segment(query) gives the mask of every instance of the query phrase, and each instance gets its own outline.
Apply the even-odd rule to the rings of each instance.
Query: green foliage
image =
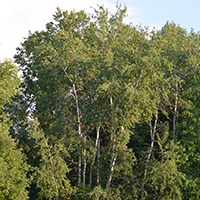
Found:
[[[30,137],[35,140],[36,147],[40,148],[39,149],[38,155],[41,156],[39,166],[34,169],[33,179],[36,183],[38,188],[40,188],[40,191],[38,195],[40,199],[44,198],[51,199],[58,199],[60,198],[65,199],[69,199],[70,196],[73,190],[67,177],[70,170],[66,164],[65,159],[68,155],[68,153],[63,145],[63,138],[51,144],[50,139],[45,138],[43,131],[39,129],[39,125],[36,119],[35,121],[31,122],[29,129],[30,133]]]
[[[25,188],[29,186],[29,182],[26,176],[26,174],[28,170],[28,166],[25,161],[25,158],[22,153],[20,149],[17,148],[17,145],[15,141],[8,134],[8,127],[5,123],[0,123],[0,189],[0,198],[3,199],[18,199],[16,198],[24,199],[28,199],[28,192]]]
[[[45,31],[31,33],[18,49],[15,58],[23,73],[23,82],[20,87],[24,93],[13,98],[12,106],[5,106],[6,111],[14,122],[11,134],[18,137],[20,144],[28,158],[28,162],[34,167],[33,182],[39,191],[36,198],[57,199],[177,199],[199,199],[199,128],[200,124],[199,107],[199,86],[200,82],[199,73],[200,58],[199,51],[200,40],[199,33],[189,32],[174,23],[167,22],[161,30],[151,32],[146,28],[124,24],[123,20],[126,15],[127,8],[117,4],[116,14],[112,14],[101,5],[90,15],[84,11],[74,12],[62,11],[58,8],[54,16],[54,21],[47,24]],[[3,102],[10,102],[9,97],[9,90],[3,93]],[[77,185],[78,175],[81,169],[81,183]],[[9,71],[1,73],[6,78]],[[4,89],[9,82],[2,83]],[[38,120],[30,120],[30,115]],[[10,89],[14,86],[9,83]],[[30,126],[27,131],[28,122]]]
[[[3,108],[3,104],[4,104],[11,101],[10,97],[11,97],[16,94],[17,90],[15,90],[19,87],[20,81],[18,77],[17,79],[17,72],[18,72],[17,68],[11,61],[7,60],[3,61],[5,62],[0,63],[0,94],[1,92],[0,101],[0,112],[1,112]]]
[[[17,142],[9,136],[9,129],[11,125],[9,118],[3,111],[4,105],[11,102],[11,97],[15,94],[20,82],[17,76],[17,67],[10,61],[6,61],[0,64],[0,90],[1,94],[0,101],[0,199],[28,199],[28,192],[26,189],[29,185],[29,181],[26,176],[29,167],[26,163],[25,157],[22,153],[21,149],[17,149]]]
[[[185,162],[186,158],[183,158],[184,152],[182,147],[178,144],[174,144],[173,140],[171,143],[164,144],[164,140],[161,146],[166,146],[161,150],[162,155],[159,156],[163,157],[160,160],[152,161],[147,182],[146,186],[147,186],[148,193],[146,199],[158,199],[156,198],[163,199],[182,199],[182,195],[181,190],[182,187],[187,187],[187,182],[185,174],[182,173],[179,168],[180,164],[185,164]]]
[[[26,189],[27,186],[28,188],[29,182],[26,176],[26,172],[28,171],[28,166],[25,162],[25,158],[22,153],[16,146],[17,146],[15,141],[8,135],[8,129],[6,125],[1,123],[0,124],[0,176],[0,198],[3,199],[18,199],[16,198],[24,199],[28,199],[28,193]]]

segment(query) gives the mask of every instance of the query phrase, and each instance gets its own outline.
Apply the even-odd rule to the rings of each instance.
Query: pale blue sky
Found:
[[[200,30],[200,0],[125,0],[126,5],[131,7],[135,6],[140,10],[138,11],[137,16],[142,24],[152,26],[152,24],[157,25],[155,26],[162,27],[166,22],[167,21],[173,21],[177,24],[180,24],[181,27],[185,28],[189,31],[190,31],[192,26],[194,28],[196,32]]]
[[[14,54],[16,53],[16,49],[27,35],[29,30],[33,31],[45,29],[45,24],[53,20],[51,15],[55,13],[56,7],[60,7],[63,10],[71,10],[75,9],[77,11],[83,9],[87,12],[92,12],[91,6],[96,7],[97,4],[101,5],[103,4],[113,13],[115,10],[116,0],[1,0],[0,9],[0,59],[2,62],[4,58],[8,58],[13,59]],[[125,21],[127,23],[131,22],[135,25],[149,26],[150,28],[154,27],[158,30],[168,21],[173,21],[189,31],[190,31],[192,26],[196,32],[200,30],[200,10],[199,12],[200,4],[200,0],[121,0],[118,2],[128,7],[128,16]]]

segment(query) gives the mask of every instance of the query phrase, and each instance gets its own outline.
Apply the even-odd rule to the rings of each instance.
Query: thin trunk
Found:
[[[109,99],[110,97],[110,104],[112,107],[113,103],[112,96],[111,93]]]
[[[112,146],[111,159],[110,166],[110,170],[109,177],[107,183],[105,187],[105,192],[107,192],[107,191],[110,186],[111,182],[114,169],[115,164],[117,157],[115,156],[116,152],[115,152],[117,148],[118,147],[114,147],[114,143],[116,142],[116,138],[115,140],[114,136],[116,132],[117,131],[113,131],[111,134],[111,142],[113,143]],[[110,105],[113,106],[113,103],[112,96],[110,93]]]
[[[105,192],[107,191],[111,183],[113,171],[114,170],[115,162],[117,157],[115,156],[116,152],[115,154],[115,149],[114,144],[116,140],[115,141],[114,136],[116,132],[115,130],[113,133],[112,131],[111,138],[112,143],[113,141],[112,147],[111,158],[110,167],[110,171],[108,180],[105,188]]]
[[[85,180],[86,166],[86,150],[85,145],[86,141],[86,137],[84,137],[84,150],[83,154],[84,158],[83,165],[83,185],[85,188]]]
[[[75,97],[74,95],[76,103],[77,117],[78,123],[78,127],[79,141],[81,140],[82,136],[81,128],[80,113],[78,101],[78,96],[77,96],[75,84],[73,82],[73,90]],[[81,164],[82,160],[81,158],[81,154],[80,145],[79,148],[79,155],[78,170],[78,186],[80,186],[81,182]]]
[[[200,146],[200,130],[199,132],[200,128],[200,120],[199,118],[199,122],[198,135],[198,146]],[[197,174],[197,178],[199,178],[200,166],[199,161],[198,163],[198,167]]]
[[[142,77],[144,67],[143,65],[143,69],[142,67],[140,75],[135,86],[135,90],[137,88]]]
[[[112,151],[110,167],[110,172],[108,180],[105,188],[105,192],[107,192],[107,191],[110,186],[111,182],[114,169],[115,163],[117,158],[116,154],[117,156],[117,151],[119,144],[115,147],[114,148],[114,144],[113,143]],[[114,138],[114,136],[116,132],[114,131],[111,138],[115,144],[116,140]],[[124,128],[122,125],[122,132],[124,132]]]
[[[79,106],[77,93],[76,90],[75,84],[70,77],[69,78],[67,71],[66,73],[67,66],[65,69],[63,68],[65,74],[70,81],[73,85],[72,86],[74,95],[70,93],[70,96],[71,94],[74,98],[76,103],[77,119],[78,123],[78,127],[79,141],[81,141],[82,135],[81,127],[80,112]],[[78,186],[80,186],[81,182],[81,161],[82,163],[81,154],[81,150],[79,145],[78,149],[79,147],[79,154],[78,169]]]
[[[100,162],[99,164],[100,154],[100,138],[98,141],[98,145],[97,149],[98,147],[97,156],[97,185],[99,185],[100,180],[99,176]]]
[[[176,117],[177,113],[178,99],[178,95],[176,92],[175,97],[175,105],[174,109],[173,122],[173,136],[175,140],[176,132]]]
[[[158,109],[157,107],[155,118],[153,130],[153,133],[152,130],[151,124],[150,122],[150,127],[151,143],[150,150],[148,154],[146,162],[148,163],[153,152],[154,144],[154,142],[156,130],[158,115]],[[146,165],[144,173],[143,181],[142,186],[142,193],[143,193],[145,182],[147,174],[147,165]]]
[[[112,160],[110,170],[109,178],[105,188],[105,191],[106,193],[111,183],[113,171],[114,171],[114,168],[117,156],[116,158],[116,156],[112,156]]]
[[[199,117],[199,122],[198,127],[199,125],[198,130],[198,137],[197,135],[198,139],[197,137],[198,141],[198,146],[200,146],[200,130],[199,132],[200,128],[200,119]],[[200,173],[199,175],[200,171],[200,165],[198,161],[197,168],[197,178],[199,178],[200,177]],[[198,200],[200,196],[200,192],[198,192],[196,196],[197,198]],[[198,183],[198,191],[200,191],[200,186]]]
[[[96,158],[96,155],[98,155],[98,149],[99,141],[99,137],[100,125],[97,129],[97,133],[95,145],[95,149],[96,149],[94,154],[92,162],[90,168],[90,176],[89,185],[93,184],[92,183],[92,168]]]
[[[154,140],[153,135],[153,133],[152,128],[153,130],[152,124],[150,119],[149,121],[150,131],[151,141],[151,145]],[[152,150],[152,157],[154,160],[154,147]]]

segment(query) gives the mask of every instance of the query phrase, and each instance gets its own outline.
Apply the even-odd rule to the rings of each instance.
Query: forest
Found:
[[[149,31],[148,27],[136,26],[124,23],[127,8],[117,4],[115,14],[110,13],[104,6],[99,6],[90,14],[83,11],[61,11],[58,7],[51,22],[46,24],[46,29],[29,34],[16,50],[14,61],[5,60],[0,63],[0,199],[26,200],[45,199],[57,200],[61,199],[98,200],[126,200],[130,199],[147,200],[195,200],[200,199],[200,57],[200,33],[196,33],[192,28],[190,32],[172,22],[166,22],[162,29]]]

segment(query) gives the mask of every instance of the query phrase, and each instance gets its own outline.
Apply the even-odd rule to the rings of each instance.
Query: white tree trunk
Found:
[[[154,144],[154,142],[156,130],[158,115],[158,109],[157,107],[155,118],[154,124],[153,131],[152,130],[151,119],[150,122],[150,129],[151,143],[150,150],[148,154],[146,162],[148,163],[153,152]],[[145,168],[143,180],[142,187],[142,191],[143,193],[146,178],[147,174],[147,165]]]
[[[83,185],[85,188],[85,181],[86,167],[86,150],[85,145],[86,141],[86,137],[84,137],[84,147],[83,158],[84,156],[83,163]]]
[[[177,113],[178,101],[178,95],[176,92],[175,97],[175,105],[174,109],[173,122],[173,134],[175,140],[176,132],[176,117]]]
[[[114,143],[116,143],[116,139],[115,141],[114,136],[116,132],[115,130],[111,136],[111,140],[113,140],[113,145],[111,159],[110,168],[110,172],[108,180],[105,188],[105,192],[107,192],[107,191],[110,186],[111,182],[114,169],[115,164],[117,157],[117,151],[119,144],[118,142],[118,145],[114,147]],[[122,127],[122,132],[126,131],[125,130],[123,126]]]
[[[68,79],[69,79],[72,84],[72,90],[74,94],[74,96],[71,92],[71,90],[68,95],[68,96],[72,95],[74,98],[76,103],[77,119],[78,123],[78,127],[79,141],[81,140],[82,136],[81,127],[80,112],[79,106],[77,93],[76,89],[75,84],[72,80],[68,75],[66,71],[67,67],[65,69],[63,68],[65,74]],[[80,144],[79,147],[79,154],[78,169],[78,186],[80,186],[81,182],[81,164],[82,160],[81,157],[81,153]]]
[[[98,147],[97,156],[97,185],[99,185],[100,181],[99,175],[100,177],[99,173],[100,169],[100,161],[99,163],[100,155],[100,138],[98,141],[98,145],[97,149]]]
[[[200,146],[200,118],[199,120],[199,124],[198,127],[199,125],[198,134],[198,146]],[[198,167],[197,174],[197,178],[199,178],[200,169],[200,165],[198,161]],[[199,188],[200,190],[200,185]]]
[[[109,178],[105,188],[105,191],[106,193],[111,183],[113,171],[114,171],[114,168],[117,157],[116,156],[112,156],[112,158],[110,170]]]
[[[81,140],[82,136],[81,128],[80,113],[78,101],[78,98],[76,90],[75,83],[73,83],[73,90],[76,103],[77,116],[78,126],[79,141]],[[81,150],[79,145],[79,155],[78,170],[78,187],[81,183],[81,161],[82,163],[81,154]]]
[[[95,151],[92,162],[90,168],[90,176],[89,185],[93,184],[92,183],[92,168],[96,158],[96,156],[98,152],[99,138],[100,125],[97,129],[97,133],[95,145]]]

